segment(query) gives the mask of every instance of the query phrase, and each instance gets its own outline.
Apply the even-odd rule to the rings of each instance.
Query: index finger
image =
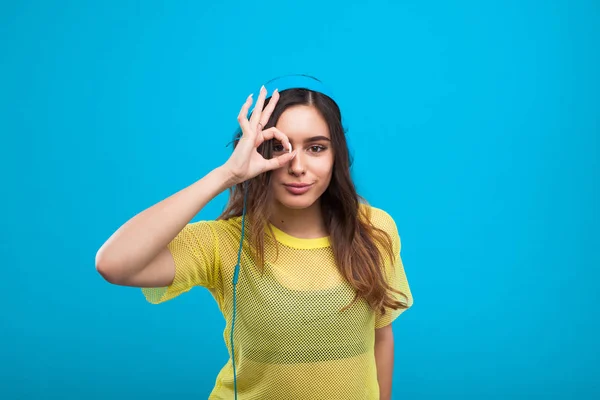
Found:
[[[250,130],[251,131],[247,117],[248,111],[253,101],[252,98],[253,94],[250,94],[247,98],[238,115],[237,119],[239,123],[242,130],[242,134],[248,134]]]

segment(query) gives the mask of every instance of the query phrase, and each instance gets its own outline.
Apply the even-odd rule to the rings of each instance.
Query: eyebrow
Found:
[[[311,137],[304,140],[304,143],[308,143],[316,141],[323,140],[331,142],[331,139],[325,136],[313,136],[315,137]],[[274,142],[279,143],[281,142],[277,139],[274,139]]]
[[[324,136],[314,136],[316,137],[312,137],[304,140],[305,143],[310,142],[321,140],[331,141],[330,139]]]

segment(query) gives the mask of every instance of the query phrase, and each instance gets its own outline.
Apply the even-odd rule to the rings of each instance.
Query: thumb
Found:
[[[296,156],[298,150],[294,150],[290,153],[286,153],[277,157],[267,160],[267,170],[271,170],[280,168],[287,164],[288,163]]]

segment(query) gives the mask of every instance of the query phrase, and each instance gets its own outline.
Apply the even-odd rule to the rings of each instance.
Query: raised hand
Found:
[[[263,130],[263,127],[267,124],[279,98],[279,93],[275,89],[267,106],[263,111],[267,91],[263,85],[250,119],[247,118],[248,111],[253,102],[252,95],[248,96],[238,115],[238,121],[242,131],[242,135],[234,151],[224,166],[229,171],[236,182],[241,183],[262,173],[282,167],[295,157],[296,150],[292,151],[291,145],[287,136],[275,127]],[[265,140],[276,139],[289,151],[271,159],[266,159],[256,150]]]

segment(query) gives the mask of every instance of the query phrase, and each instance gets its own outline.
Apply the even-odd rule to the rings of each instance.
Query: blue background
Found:
[[[360,194],[395,217],[403,243],[402,255],[415,300],[414,307],[393,323],[396,339],[393,399],[600,399],[598,284],[599,266],[600,5],[593,1],[376,1],[341,1],[190,2],[130,1],[3,2],[0,8],[0,120],[3,217],[0,242],[2,273],[0,396],[6,399],[121,399],[207,398],[227,355],[222,335],[225,322],[208,292],[201,287],[159,306],[146,303],[139,289],[109,285],[95,270],[95,254],[105,240],[129,218],[197,180],[226,161],[237,114],[246,96],[272,77],[288,73],[313,73],[336,91],[350,128],[349,141],[355,160],[353,172]],[[224,191],[193,220],[216,218],[228,199]]]

